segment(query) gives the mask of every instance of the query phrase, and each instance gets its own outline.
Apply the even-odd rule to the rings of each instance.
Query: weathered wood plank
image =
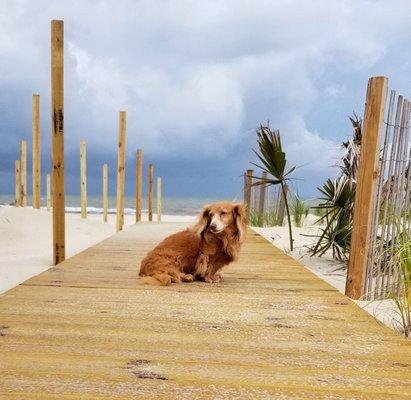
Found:
[[[65,175],[64,152],[64,22],[60,20],[52,20],[51,23],[51,151],[52,171],[51,175],[52,183],[53,243],[53,263],[56,265],[65,260]]]
[[[137,149],[136,158],[136,222],[142,221],[141,220],[142,200],[142,196],[143,174],[142,153],[142,149]]]
[[[370,245],[370,237],[374,196],[378,177],[378,167],[380,152],[380,135],[383,123],[388,81],[387,77],[371,77],[368,82],[367,92],[364,116],[364,127],[357,176],[356,192],[354,206],[353,224],[347,277],[346,284],[346,295],[354,299],[360,299],[364,294],[364,286],[366,271],[368,254]]]
[[[33,208],[39,209],[41,205],[41,156],[40,133],[40,96],[37,94],[33,94],[32,105],[32,188],[33,204]]]
[[[224,282],[212,285],[198,282],[167,287],[153,287],[137,284],[139,261],[152,246],[164,236],[184,226],[180,224],[142,222],[71,258],[2,295],[0,299],[0,391],[5,399],[85,398],[90,399],[178,398],[311,399],[407,399],[411,394],[411,349],[408,342],[377,322],[347,298],[250,230],[239,262],[228,267]]]
[[[126,129],[126,111],[120,111],[119,116],[118,150],[117,177],[117,188],[116,205],[117,209],[116,216],[116,227],[117,231],[121,231],[123,229],[124,221],[124,202],[125,180],[125,163]]]

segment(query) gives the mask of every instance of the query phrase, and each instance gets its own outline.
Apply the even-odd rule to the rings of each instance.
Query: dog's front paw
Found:
[[[222,277],[218,274],[213,274],[215,275],[210,275],[205,277],[205,282],[210,283],[219,283],[222,279]]]
[[[193,282],[194,280],[194,276],[191,274],[186,274],[182,275],[182,281],[185,282]]]
[[[217,277],[218,281],[219,282],[224,280],[224,278],[223,274],[218,272],[219,273],[217,273],[213,276]]]

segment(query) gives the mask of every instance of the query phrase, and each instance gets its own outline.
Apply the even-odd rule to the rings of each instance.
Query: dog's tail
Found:
[[[172,280],[170,275],[164,273],[162,274],[154,274],[151,276],[141,276],[139,279],[140,283],[145,284],[156,286],[167,286],[171,285]]]

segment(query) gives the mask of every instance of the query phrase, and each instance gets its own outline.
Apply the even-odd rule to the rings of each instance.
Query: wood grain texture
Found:
[[[251,203],[252,193],[253,187],[252,189],[253,177],[253,173],[254,173],[252,169],[248,169],[246,172],[245,185],[245,203],[247,207],[247,213],[249,214],[251,210]]]
[[[149,164],[148,171],[148,220],[151,221],[153,220],[153,209],[154,189],[154,168],[153,164]]]
[[[124,202],[125,180],[125,156],[126,134],[126,111],[120,111],[119,116],[118,150],[117,180],[116,213],[116,227],[117,231],[123,230],[124,220]]]
[[[64,22],[59,20],[53,20],[51,23],[51,130],[52,128],[51,137],[52,180],[53,196],[52,202],[53,206],[53,263],[56,265],[65,259],[65,175],[64,152]]]
[[[142,152],[142,149],[137,149],[136,158],[136,222],[137,222],[141,221],[142,199],[143,176]]]
[[[15,207],[16,207],[20,206],[20,160],[15,160],[15,198],[14,203]]]
[[[21,140],[20,143],[20,204],[23,208],[27,206],[27,144],[26,140]]]
[[[33,208],[39,209],[41,205],[41,157],[40,134],[40,97],[38,94],[34,94],[32,100],[32,184],[33,204]]]
[[[407,341],[376,321],[347,298],[250,230],[239,261],[227,267],[224,281],[216,285],[198,282],[161,287],[144,286],[138,283],[139,263],[149,249],[165,236],[184,227],[180,224],[141,222],[88,249],[0,296],[0,392],[4,399],[235,399],[409,399],[411,395],[411,347]]]
[[[46,177],[46,203],[47,211],[50,211],[51,207],[51,179],[50,174],[47,174]]]
[[[367,262],[367,257],[370,245],[370,235],[374,195],[378,176],[378,161],[380,153],[380,134],[382,127],[386,100],[388,79],[385,77],[371,77],[368,82],[364,118],[363,134],[357,176],[356,193],[354,205],[353,226],[348,271],[346,285],[346,295],[354,299],[359,299],[364,293],[364,285]]]
[[[260,184],[259,202],[258,209],[259,215],[261,219],[262,221],[263,219],[265,208],[265,204],[266,190],[267,186],[266,184],[262,184],[261,186]],[[267,179],[267,172],[263,170],[261,178],[262,182],[265,182]]]
[[[284,225],[284,220],[286,209],[285,195],[286,196],[288,196],[288,186],[286,183],[284,186],[284,192],[280,189],[278,193],[278,208],[277,225],[282,226]]]

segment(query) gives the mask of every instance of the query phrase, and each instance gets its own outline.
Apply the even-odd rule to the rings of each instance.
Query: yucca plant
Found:
[[[322,210],[324,214],[317,222],[325,222],[325,227],[321,229],[321,233],[317,242],[311,249],[312,255],[322,256],[327,250],[331,249],[334,257],[340,260],[347,260],[350,245],[352,226],[352,220],[353,206],[355,194],[355,184],[345,176],[342,176],[338,179],[334,180],[328,179],[322,188],[317,189],[323,194],[322,201],[319,205],[313,208]]]
[[[293,251],[293,246],[292,229],[290,211],[285,188],[286,182],[289,178],[290,174],[294,171],[296,167],[292,167],[286,170],[286,155],[282,148],[281,139],[279,130],[271,130],[268,123],[267,125],[261,125],[257,130],[257,142],[259,147],[259,151],[253,150],[261,162],[260,164],[251,163],[266,172],[272,177],[264,180],[260,179],[256,183],[256,185],[264,185],[268,186],[273,185],[280,185],[284,197],[289,229],[290,246],[290,250]]]
[[[362,137],[362,120],[354,112],[353,116],[349,116],[349,119],[352,125],[353,129],[353,134],[351,138],[343,143],[342,146],[345,150],[345,153],[342,159],[342,167],[341,165],[342,174],[351,180],[356,182],[356,178],[359,162],[360,152]]]
[[[309,211],[309,207],[307,206],[305,201],[300,198],[298,194],[295,194],[294,198],[291,204],[291,211],[294,218],[294,220],[295,226],[300,227],[302,226],[303,219],[307,217]]]
[[[321,215],[317,223],[324,222],[325,226],[321,231],[316,244],[310,248],[312,255],[322,255],[331,248],[334,258],[346,261],[349,253],[352,229],[353,209],[355,194],[356,181],[362,137],[362,121],[354,112],[353,116],[349,116],[353,129],[353,136],[341,145],[345,149],[345,153],[342,158],[341,173],[340,177],[335,180],[328,179],[324,184],[322,188],[318,188],[324,197],[322,199],[324,203],[312,208],[317,209],[317,213]]]

